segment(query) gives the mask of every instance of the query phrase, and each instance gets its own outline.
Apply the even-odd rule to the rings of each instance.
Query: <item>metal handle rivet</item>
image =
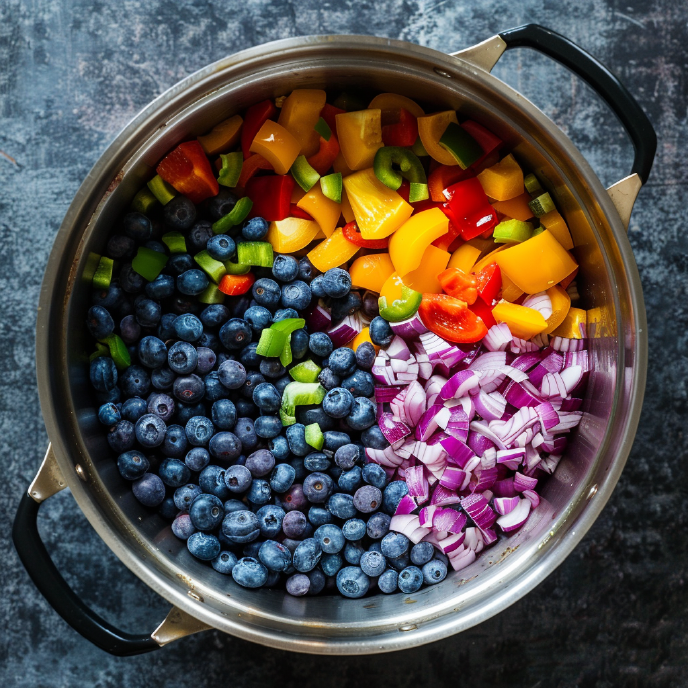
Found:
[[[597,484],[596,484],[591,487],[591,488],[587,496],[587,500],[589,500],[593,498],[597,492],[598,488]]]
[[[75,467],[75,471],[80,479],[85,482],[86,482],[87,478],[86,474],[83,468],[80,464],[76,464]]]

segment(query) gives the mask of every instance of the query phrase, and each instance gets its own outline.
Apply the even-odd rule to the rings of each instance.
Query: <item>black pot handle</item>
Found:
[[[28,493],[24,493],[18,508],[13,525],[12,536],[15,547],[22,563],[39,591],[58,614],[77,632],[101,649],[115,656],[132,656],[160,649],[160,645],[149,635],[133,635],[119,630],[99,616],[85,604],[69,586],[55,566],[38,532],[37,519],[40,506]]]
[[[634,162],[631,174],[637,173],[643,184],[647,181],[653,164],[657,145],[657,137],[651,122],[638,103],[616,76],[592,55],[565,37],[551,30],[536,24],[527,24],[498,34],[506,44],[506,49],[525,47],[536,50],[556,60],[583,79],[607,104],[617,116],[631,138],[635,152]]]

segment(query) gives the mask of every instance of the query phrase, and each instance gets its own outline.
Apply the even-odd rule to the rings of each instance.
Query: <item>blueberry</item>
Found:
[[[229,576],[237,562],[237,558],[235,554],[229,551],[222,551],[216,558],[211,561],[212,568],[218,572]]]
[[[299,423],[295,423],[288,427],[285,432],[289,447],[292,453],[297,456],[305,456],[311,451],[311,447],[305,442],[305,426]]]
[[[247,457],[245,466],[251,473],[253,477],[263,477],[273,470],[275,463],[274,455],[269,450],[263,449],[259,449],[251,454]]]
[[[227,514],[222,522],[222,532],[233,544],[244,544],[256,540],[260,534],[260,525],[258,517],[249,510],[245,509]]]
[[[180,487],[188,482],[191,476],[189,468],[180,460],[172,458],[166,458],[161,464],[158,470],[158,473],[163,482],[170,487],[176,488]]]
[[[166,433],[166,425],[164,421],[156,415],[148,413],[144,415],[136,421],[135,430],[136,438],[141,446],[147,448],[151,448],[159,446],[163,443]]]
[[[362,370],[356,370],[354,373],[344,378],[341,386],[347,389],[356,397],[372,397],[374,393],[374,378],[370,373]]]
[[[203,325],[200,320],[196,315],[190,313],[186,313],[177,317],[174,322],[173,327],[176,337],[185,342],[196,342],[203,336]]]
[[[209,239],[206,246],[207,251],[213,259],[222,262],[228,261],[234,254],[236,250],[236,244],[232,238],[223,234],[219,234]]]
[[[417,566],[408,566],[399,573],[398,580],[398,586],[401,591],[408,594],[418,591],[422,586],[424,579],[424,574]],[[440,563],[440,567],[444,567],[444,575],[439,580],[435,580],[431,582],[440,582],[446,575],[446,567]],[[433,570],[434,572],[441,573],[441,568]],[[430,581],[425,581],[430,584]]]
[[[199,402],[203,397],[205,393],[205,385],[199,376],[192,374],[185,376],[176,378],[173,384],[173,392],[175,397],[180,401],[189,404],[193,404]]]
[[[269,226],[267,221],[261,217],[254,217],[244,222],[241,231],[243,238],[247,241],[262,241],[267,234]]]
[[[159,506],[157,512],[162,518],[168,521],[173,521],[177,515],[178,511],[172,497],[167,496]]]
[[[273,319],[272,313],[268,309],[261,306],[252,306],[246,310],[243,317],[249,324],[255,336],[258,337],[263,329],[269,327]]]
[[[313,279],[318,272],[317,270],[306,256],[299,260],[299,277],[303,280],[307,282]]]
[[[410,553],[410,560],[415,565],[421,567],[429,562],[433,557],[435,549],[433,545],[429,542],[419,542],[412,547]],[[445,568],[445,576],[446,574],[446,566]]]
[[[219,367],[217,372],[220,382],[229,389],[233,390],[241,388],[245,383],[247,375],[245,367],[238,361],[229,360],[222,363]]]
[[[273,540],[267,540],[261,544],[258,554],[258,558],[270,571],[283,572],[290,568],[292,561],[292,555],[290,550],[282,544]],[[261,511],[267,507],[262,507]]]
[[[225,514],[232,513],[238,511],[242,511],[246,509],[246,505],[238,499],[232,499],[227,500],[224,504],[224,508]]]
[[[346,541],[341,529],[333,524],[329,523],[319,526],[314,534],[314,538],[319,544],[323,552],[329,554],[338,553],[344,548]]]
[[[228,431],[222,431],[213,435],[209,442],[208,448],[211,455],[215,458],[222,461],[227,462],[237,458],[241,454],[242,448],[241,440],[233,433]]]
[[[181,511],[188,511],[188,510],[193,502],[202,492],[201,487],[195,484],[188,484],[177,489],[176,489],[173,497],[176,507]]]
[[[330,416],[334,418],[343,418],[349,415],[354,401],[353,395],[348,390],[338,387],[328,391],[323,400],[322,405],[324,411]]]
[[[355,353],[356,363],[358,367],[366,371],[372,368],[376,355],[373,345],[369,342],[362,342],[357,348]]]
[[[407,553],[409,549],[409,540],[403,534],[395,532],[390,532],[382,539],[381,546],[382,553],[387,557],[391,559],[395,559]]]
[[[176,420],[186,428],[187,423],[191,418],[199,416],[206,416],[206,410],[205,406],[202,402],[191,405],[180,403],[177,404],[177,413]]]
[[[132,490],[135,497],[142,505],[149,507],[155,507],[161,504],[165,497],[165,487],[159,476],[151,473],[146,473],[132,484]]]
[[[362,477],[365,482],[382,490],[386,485],[388,480],[387,475],[384,470],[380,465],[373,463],[365,465],[362,470]]]
[[[387,320],[377,315],[371,322],[369,326],[369,332],[371,340],[376,345],[385,347],[390,344],[394,336],[394,334]]]
[[[171,275],[161,274],[153,281],[146,284],[144,291],[149,298],[159,301],[173,296],[175,288],[175,280]]]
[[[338,480],[339,489],[345,492],[353,494],[362,484],[361,471],[361,467],[355,466],[347,471],[343,471]]]
[[[250,325],[245,320],[238,318],[232,318],[223,325],[219,331],[219,335],[223,345],[230,350],[241,349],[251,342],[252,338],[252,333]]]
[[[171,524],[171,530],[176,537],[183,540],[187,540],[192,534],[196,532],[196,529],[191,521],[188,513],[178,513]]]
[[[106,249],[107,256],[113,259],[120,259],[132,255],[136,244],[132,238],[121,234],[115,234],[110,237]]]
[[[333,352],[333,345],[331,340],[328,335],[322,332],[315,332],[309,336],[309,348],[316,356],[327,357]]]
[[[243,398],[236,399],[235,404],[237,411],[237,415],[244,418],[250,419],[258,415],[259,412],[256,406],[250,400]],[[259,442],[256,435],[255,439],[255,443]]]
[[[190,470],[197,472],[201,471],[210,463],[210,456],[208,451],[202,447],[194,447],[186,454],[185,461]]]
[[[214,426],[220,430],[231,430],[235,427],[237,417],[236,408],[233,402],[228,399],[221,399],[214,402],[211,409],[211,418]]]
[[[234,493],[243,493],[248,489],[252,481],[252,477],[249,470],[244,466],[237,465],[229,467],[225,470],[224,477],[225,482],[229,490]]]
[[[101,405],[98,411],[98,418],[101,423],[108,426],[116,425],[122,418],[121,413],[117,406],[114,403],[111,402]]]
[[[398,586],[398,573],[392,569],[387,569],[378,579],[378,586],[381,592],[388,594],[395,592]]]
[[[364,447],[383,450],[390,445],[384,436],[378,425],[374,424],[364,430],[361,434],[361,441]],[[361,397],[356,399],[362,399]]]
[[[304,466],[308,472],[318,471],[322,472],[327,471],[331,464],[330,460],[326,454],[322,452],[312,452],[306,456],[304,460]]]
[[[338,431],[327,431],[323,433],[324,435],[324,441],[323,450],[335,452],[343,445],[351,443],[350,437],[347,433]]]
[[[308,475],[303,482],[303,491],[305,496],[311,503],[318,504],[324,503],[327,501],[334,490],[334,483],[331,478],[327,474],[319,472],[315,472]]]
[[[130,212],[124,216],[122,223],[122,229],[127,237],[139,242],[144,242],[151,238],[152,230],[152,224],[149,218],[144,214],[137,212]]]
[[[367,551],[361,556],[360,565],[362,571],[367,575],[371,577],[378,577],[385,571],[386,565],[386,559],[380,552],[374,551]]]
[[[272,310],[276,309],[280,301],[281,291],[279,284],[273,280],[268,278],[260,278],[252,285],[252,296],[258,304]]]
[[[317,298],[325,298],[327,295],[325,291],[324,284],[324,275],[319,275],[314,277],[310,283],[311,293]]]
[[[189,511],[189,515],[195,528],[200,531],[211,531],[218,527],[222,522],[225,516],[223,505],[220,499],[213,495],[209,494],[202,494],[195,499],[191,505]]]
[[[227,307],[222,304],[213,304],[208,306],[200,313],[199,317],[202,323],[206,327],[218,327],[230,318],[230,313]]]
[[[208,242],[214,235],[212,228],[212,223],[206,220],[201,220],[196,222],[189,233],[186,238],[187,247],[191,248],[193,253],[198,252],[206,248]]]
[[[305,468],[304,463],[304,459],[300,457],[292,456],[289,462],[295,471],[295,478],[296,482],[302,482],[306,477],[308,473]]]
[[[317,423],[323,432],[330,431],[335,425],[335,421],[324,412],[321,406],[312,407],[300,406],[297,409],[297,418],[300,423],[307,425]]]
[[[121,476],[127,480],[137,480],[146,473],[149,467],[149,461],[144,455],[137,451],[128,451],[119,455],[117,461],[117,467]]]
[[[254,450],[258,443],[258,438],[255,432],[254,423],[250,418],[241,417],[237,419],[233,432],[239,439],[242,445],[243,450],[248,452]]]
[[[280,533],[282,526],[282,522],[285,516],[285,511],[280,507],[276,505],[272,505],[268,504],[260,508],[256,513],[259,521],[261,536],[267,538],[271,538],[276,536]]]
[[[332,522],[332,514],[326,509],[321,507],[313,506],[308,510],[308,520],[315,528]]]
[[[343,377],[347,372],[356,362],[354,353],[352,349],[344,347],[339,347],[332,352],[329,357],[329,368],[336,374]]]
[[[341,382],[341,378],[334,373],[331,368],[327,367],[322,369],[317,378],[319,383],[323,387],[328,391],[340,386]]]
[[[137,349],[138,358],[141,364],[149,368],[158,368],[165,364],[167,360],[167,349],[163,341],[153,336],[146,336],[140,340]]]
[[[268,447],[273,454],[276,460],[283,461],[289,458],[290,452],[288,442],[284,436],[279,436],[271,439],[268,443]]]
[[[322,555],[322,550],[318,541],[313,538],[307,538],[299,544],[293,554],[293,564],[295,569],[302,573],[310,571],[317,565]]]
[[[353,518],[356,514],[356,508],[354,505],[352,495],[341,493],[336,493],[331,495],[327,503],[327,508],[336,518],[347,519]]]
[[[376,415],[377,411],[375,403],[371,399],[364,397],[355,397],[349,414],[346,420],[348,426],[355,430],[362,430],[372,427],[376,422]]]
[[[215,430],[211,420],[204,416],[192,416],[185,425],[185,430],[188,441],[192,446],[206,446],[214,434]]]
[[[367,575],[358,566],[347,566],[338,572],[336,578],[336,584],[338,589],[342,595],[348,598],[356,599],[364,596],[369,589],[370,581]]]
[[[135,317],[138,323],[143,327],[155,327],[160,320],[162,313],[160,304],[158,302],[151,299],[140,299],[135,306]]]
[[[260,361],[259,371],[264,376],[273,379],[282,377],[286,373],[286,369],[277,358],[266,358]]]
[[[398,572],[409,566],[410,562],[410,558],[407,552],[399,557],[393,558],[387,557],[387,562],[389,566],[393,568]]]
[[[303,491],[303,486],[297,482],[291,486],[284,494],[280,501],[281,506],[287,511],[297,510],[301,510],[306,508],[308,501]]]
[[[198,356],[196,348],[188,342],[184,341],[176,341],[170,348],[168,352],[168,364],[171,370],[179,375],[185,375],[193,372],[196,368],[198,360]]]
[[[296,318],[300,317],[298,313],[294,308],[281,308],[276,310],[273,316],[273,322],[276,323],[286,319]]]
[[[145,242],[144,246],[152,250],[163,254],[167,254],[167,249],[165,245],[161,242],[154,240],[150,240]]]
[[[100,356],[92,361],[90,365],[90,380],[93,387],[100,392],[108,392],[115,388],[117,384],[118,374],[114,361],[109,356]]]
[[[133,315],[126,315],[120,322],[119,328],[120,330],[120,335],[123,341],[127,346],[135,344],[141,336],[141,327],[138,323]]]
[[[362,520],[358,518],[350,518],[343,524],[342,529],[345,538],[350,541],[357,541],[363,538],[366,533],[366,523]]]
[[[408,492],[408,487],[405,481],[398,480],[389,483],[384,489],[383,498],[383,511],[390,515],[394,515],[400,501]]]
[[[380,540],[389,533],[391,518],[389,515],[381,512],[372,514],[367,523],[367,533],[370,538],[374,540]]]
[[[294,510],[286,513],[282,522],[282,530],[287,537],[295,539],[300,539],[305,533],[308,523],[305,515],[300,511]]]
[[[203,382],[205,387],[205,399],[211,403],[220,399],[229,398],[229,390],[221,383],[219,373],[218,371],[212,371],[203,378]]]
[[[151,382],[151,378],[148,372],[140,366],[136,365],[130,365],[122,374],[119,381],[120,387],[124,395],[128,397],[142,397],[147,395],[150,389]]]
[[[207,200],[205,204],[205,211],[210,220],[214,222],[220,219],[231,212],[238,200],[234,192],[230,189],[226,187],[220,187],[219,193]]]
[[[173,276],[177,277],[183,273],[196,267],[196,263],[190,255],[186,253],[179,254],[175,254],[170,257],[165,267],[166,271]]]
[[[321,557],[320,566],[324,574],[329,577],[336,575],[343,565],[343,559],[340,554],[325,554]]]
[[[258,342],[253,342],[244,347],[239,353],[239,361],[248,369],[254,369],[258,367],[262,359],[262,357],[255,352],[257,352]]]
[[[382,493],[379,488],[369,485],[364,485],[358,489],[354,495],[354,505],[361,513],[371,513],[380,507],[382,502]]]
[[[200,532],[195,532],[187,539],[187,547],[190,553],[197,558],[203,561],[211,561],[219,555],[221,548],[220,542],[216,536],[208,533]]]
[[[304,329],[300,329],[292,332],[290,345],[292,350],[292,355],[295,360],[299,360],[305,356],[308,350],[309,342],[309,335]]]
[[[184,272],[177,277],[176,284],[177,290],[181,293],[190,296],[196,296],[203,292],[209,285],[209,279],[205,273],[201,270],[194,268]]]
[[[253,401],[260,410],[267,413],[271,413],[275,412],[280,408],[281,396],[274,386],[270,383],[264,382],[259,384],[253,389],[252,396]]]
[[[270,481],[270,485],[273,491],[280,493],[286,492],[292,485],[294,481],[296,472],[294,468],[288,464],[283,463],[275,466],[271,474]]]
[[[324,573],[317,567],[306,573],[306,574],[310,582],[310,587],[307,595],[318,595],[325,587],[327,581]]]
[[[332,268],[324,273],[323,287],[327,295],[333,298],[340,298],[346,296],[349,292],[351,288],[351,278],[348,272],[340,268]]]
[[[154,393],[149,396],[147,409],[149,413],[156,415],[164,421],[167,422],[171,419],[175,412],[175,403],[173,399],[166,394],[162,393]]]
[[[97,305],[90,307],[87,316],[87,328],[92,336],[96,339],[103,339],[114,332],[114,320],[106,308]]]
[[[276,279],[282,282],[290,282],[298,277],[299,269],[298,261],[292,255],[275,254],[272,269],[272,273],[275,278]]]
[[[282,286],[281,304],[284,308],[293,308],[298,311],[306,309],[309,305],[311,301],[311,291],[309,285],[302,281],[298,280]]]
[[[272,494],[269,483],[268,481],[261,479],[254,479],[250,486],[246,495],[249,502],[256,505],[265,505],[271,500]]]
[[[163,220],[171,229],[184,232],[193,226],[196,219],[196,208],[193,202],[185,196],[179,195],[168,202],[163,209]]]
[[[296,573],[288,578],[286,582],[286,590],[288,594],[298,597],[306,595],[309,591],[310,587],[310,580],[307,575],[300,573]]]
[[[341,468],[345,470],[349,470],[358,462],[362,459],[362,453],[359,446],[355,444],[349,443],[350,444],[345,444],[336,449],[334,457],[335,463]]]
[[[338,322],[342,320],[346,317],[352,315],[361,308],[361,298],[359,292],[351,291],[344,297],[336,299],[332,299],[331,306],[331,313],[333,321]]]
[[[158,338],[164,341],[171,339],[176,338],[176,334],[174,330],[174,323],[178,315],[171,313],[162,314],[157,330],[157,334]]]

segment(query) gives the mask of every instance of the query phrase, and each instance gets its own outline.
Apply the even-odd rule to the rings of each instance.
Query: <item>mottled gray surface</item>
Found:
[[[4,584],[0,607],[0,676],[7,686],[231,686],[239,687],[325,685],[340,688],[364,685],[410,686],[617,687],[688,686],[687,564],[688,520],[685,440],[688,295],[685,216],[687,172],[686,88],[688,7],[683,0],[476,1],[437,0],[320,1],[250,0],[225,2],[134,0],[4,0],[0,6],[0,449],[5,478],[0,500]],[[148,656],[114,660],[82,640],[51,611],[25,575],[9,542],[10,525],[19,497],[38,468],[47,440],[39,408],[33,364],[35,309],[42,272],[57,228],[81,180],[116,133],[142,106],[183,76],[224,55],[268,40],[311,33],[368,33],[405,39],[450,52],[527,21],[537,21],[563,32],[598,56],[624,80],[649,114],[659,133],[659,150],[653,174],[635,209],[630,236],[640,267],[648,307],[651,367],[640,433],[618,488],[599,520],[570,558],[536,591],[495,618],[459,636],[393,657],[313,658],[269,650],[216,633],[199,635]],[[42,508],[41,530],[53,556],[69,580],[99,612],[131,631],[151,631],[169,608],[123,567],[92,531],[68,493],[60,493]],[[630,170],[631,147],[615,120],[585,86],[543,57],[517,50],[504,58],[494,72],[535,101],[573,138],[607,185]]]

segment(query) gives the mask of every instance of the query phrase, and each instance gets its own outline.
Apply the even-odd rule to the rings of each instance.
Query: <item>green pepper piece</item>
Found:
[[[483,154],[483,150],[475,139],[464,129],[454,122],[450,122],[439,141],[440,146],[449,152],[454,158],[462,169],[465,169],[478,160]]]
[[[136,212],[146,214],[158,203],[158,199],[152,194],[148,188],[145,187],[140,189],[133,199],[131,205],[131,209]]]
[[[225,261],[224,266],[227,274],[236,275],[240,275],[245,274],[249,272],[252,266],[236,263],[229,261]]]
[[[555,209],[554,203],[549,193],[545,192],[532,200],[528,204],[535,216],[540,217]]]
[[[530,173],[524,177],[524,185],[526,189],[531,196],[535,197],[545,192],[536,176],[532,173]]]
[[[161,240],[168,248],[171,254],[186,253],[187,249],[185,239],[181,232],[173,231],[162,235]]]
[[[273,246],[268,242],[242,242],[237,245],[237,261],[239,264],[264,267],[272,267],[273,263]]]
[[[290,344],[291,340],[291,334],[287,334],[285,342],[283,348],[279,356],[280,362],[285,368],[292,363],[293,357],[291,346]]]
[[[332,133],[330,128],[324,118],[320,117],[318,121],[314,127],[315,131],[326,141],[329,141]]]
[[[281,408],[279,410],[279,416],[283,427],[287,427],[296,423],[296,417],[292,415],[288,414]]]
[[[243,197],[237,201],[232,210],[226,215],[221,218],[212,225],[213,232],[216,234],[225,233],[234,226],[241,224],[250,212],[253,205],[251,199],[247,197]]]
[[[209,277],[217,284],[226,273],[226,269],[223,263],[212,258],[206,249],[194,255],[194,260]]]
[[[418,136],[415,142],[411,148],[411,150],[416,156],[421,157],[428,157],[429,154],[424,147],[420,138],[420,136]]]
[[[410,185],[409,198],[409,202],[412,203],[429,199],[429,192],[428,185],[424,183],[419,183],[411,182]]]
[[[498,224],[495,228],[493,234],[493,239],[495,243],[510,243],[512,244],[524,242],[532,236],[533,227],[529,222],[525,222],[514,219],[509,219]]]
[[[271,328],[266,328],[262,330],[256,351],[256,354],[267,357],[279,357],[283,351],[288,335]]]
[[[341,173],[333,173],[320,178],[321,189],[325,197],[337,203],[341,203],[343,182]]]
[[[94,273],[92,282],[94,288],[108,290],[112,279],[113,265],[113,260],[107,257],[102,256]]]
[[[158,175],[157,175],[147,183],[148,188],[156,198],[163,206],[173,199],[177,194],[175,189]]]
[[[131,364],[131,358],[128,350],[122,339],[117,334],[112,334],[107,337],[99,341],[104,344],[109,348],[109,353],[118,371],[126,370]]]
[[[154,281],[159,275],[165,266],[168,260],[168,256],[155,250],[144,247],[139,247],[136,255],[132,261],[132,269],[150,282]]]
[[[422,196],[422,190],[417,187],[421,185],[425,186],[425,198],[427,198],[427,178],[422,164],[416,155],[409,148],[386,146],[381,148],[376,152],[373,165],[375,175],[379,181],[394,190],[399,189],[404,178],[411,182],[411,186],[416,188],[416,193],[420,192]],[[392,165],[398,165],[400,169],[396,170]]]
[[[286,318],[284,319],[272,324],[270,328],[286,334],[290,334],[296,330],[305,327],[305,320],[302,318]]]
[[[534,229],[532,233],[531,238],[537,236],[545,231],[545,227],[541,225],[540,225]]]
[[[91,284],[98,266],[101,256],[101,255],[94,252],[89,252],[82,274],[82,281],[86,284]]]
[[[96,343],[96,351],[89,355],[89,362],[91,362],[97,358],[103,356],[109,355],[109,348],[101,343]]]
[[[300,363],[291,368],[289,371],[290,376],[296,381],[306,383],[312,383],[316,381],[322,369],[321,367],[311,360],[307,360]]]
[[[313,423],[305,426],[305,440],[307,444],[319,451],[321,450],[324,444],[324,436],[318,423]]]
[[[326,395],[326,390],[318,383],[309,383],[291,382],[284,388],[282,399],[282,409],[288,416],[294,416],[296,407],[300,405],[305,405],[320,404]]]
[[[197,296],[198,302],[206,304],[214,304],[223,303],[226,297],[224,293],[220,291],[217,285],[211,282],[203,292]]]
[[[221,154],[220,158],[222,162],[222,167],[219,173],[218,180],[218,184],[232,188],[236,187],[239,178],[243,167],[243,153],[239,151],[227,154]]]
[[[418,310],[422,298],[422,294],[402,284],[401,291],[401,298],[395,300],[389,305],[385,296],[379,297],[379,315],[390,322],[397,322],[409,318]]]
[[[294,162],[290,170],[292,176],[302,189],[307,192],[317,183],[320,178],[320,174],[310,165],[304,155],[299,155]]]

